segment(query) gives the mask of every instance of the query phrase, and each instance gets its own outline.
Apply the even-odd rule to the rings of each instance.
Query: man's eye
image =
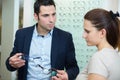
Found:
[[[46,17],[50,15],[45,14],[47,15],[43,15],[43,17]]]
[[[55,13],[52,15],[55,16],[57,14]]]

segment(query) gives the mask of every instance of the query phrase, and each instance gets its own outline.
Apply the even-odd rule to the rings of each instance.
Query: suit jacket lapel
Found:
[[[30,46],[32,38],[33,33],[35,26],[31,27],[30,29],[26,34],[24,46],[24,50],[26,55],[29,55]]]
[[[56,52],[58,52],[58,45],[57,45],[59,41],[57,29],[55,28],[54,28],[52,36],[52,40],[51,51],[51,67],[54,68],[58,65],[55,65],[57,60],[57,56],[56,58],[57,54]]]

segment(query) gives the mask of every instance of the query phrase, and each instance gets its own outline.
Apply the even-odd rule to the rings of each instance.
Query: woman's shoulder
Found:
[[[94,54],[93,55],[92,57],[105,57],[110,55],[114,55],[118,54],[118,51],[113,49],[107,48],[103,48],[102,50],[98,51]]]

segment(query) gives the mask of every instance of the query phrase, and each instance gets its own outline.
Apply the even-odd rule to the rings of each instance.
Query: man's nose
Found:
[[[52,16],[50,16],[49,20],[51,23],[54,22],[54,17]]]

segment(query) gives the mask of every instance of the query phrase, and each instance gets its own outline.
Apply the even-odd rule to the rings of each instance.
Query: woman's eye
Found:
[[[90,33],[90,31],[86,30],[85,31],[86,33]]]

